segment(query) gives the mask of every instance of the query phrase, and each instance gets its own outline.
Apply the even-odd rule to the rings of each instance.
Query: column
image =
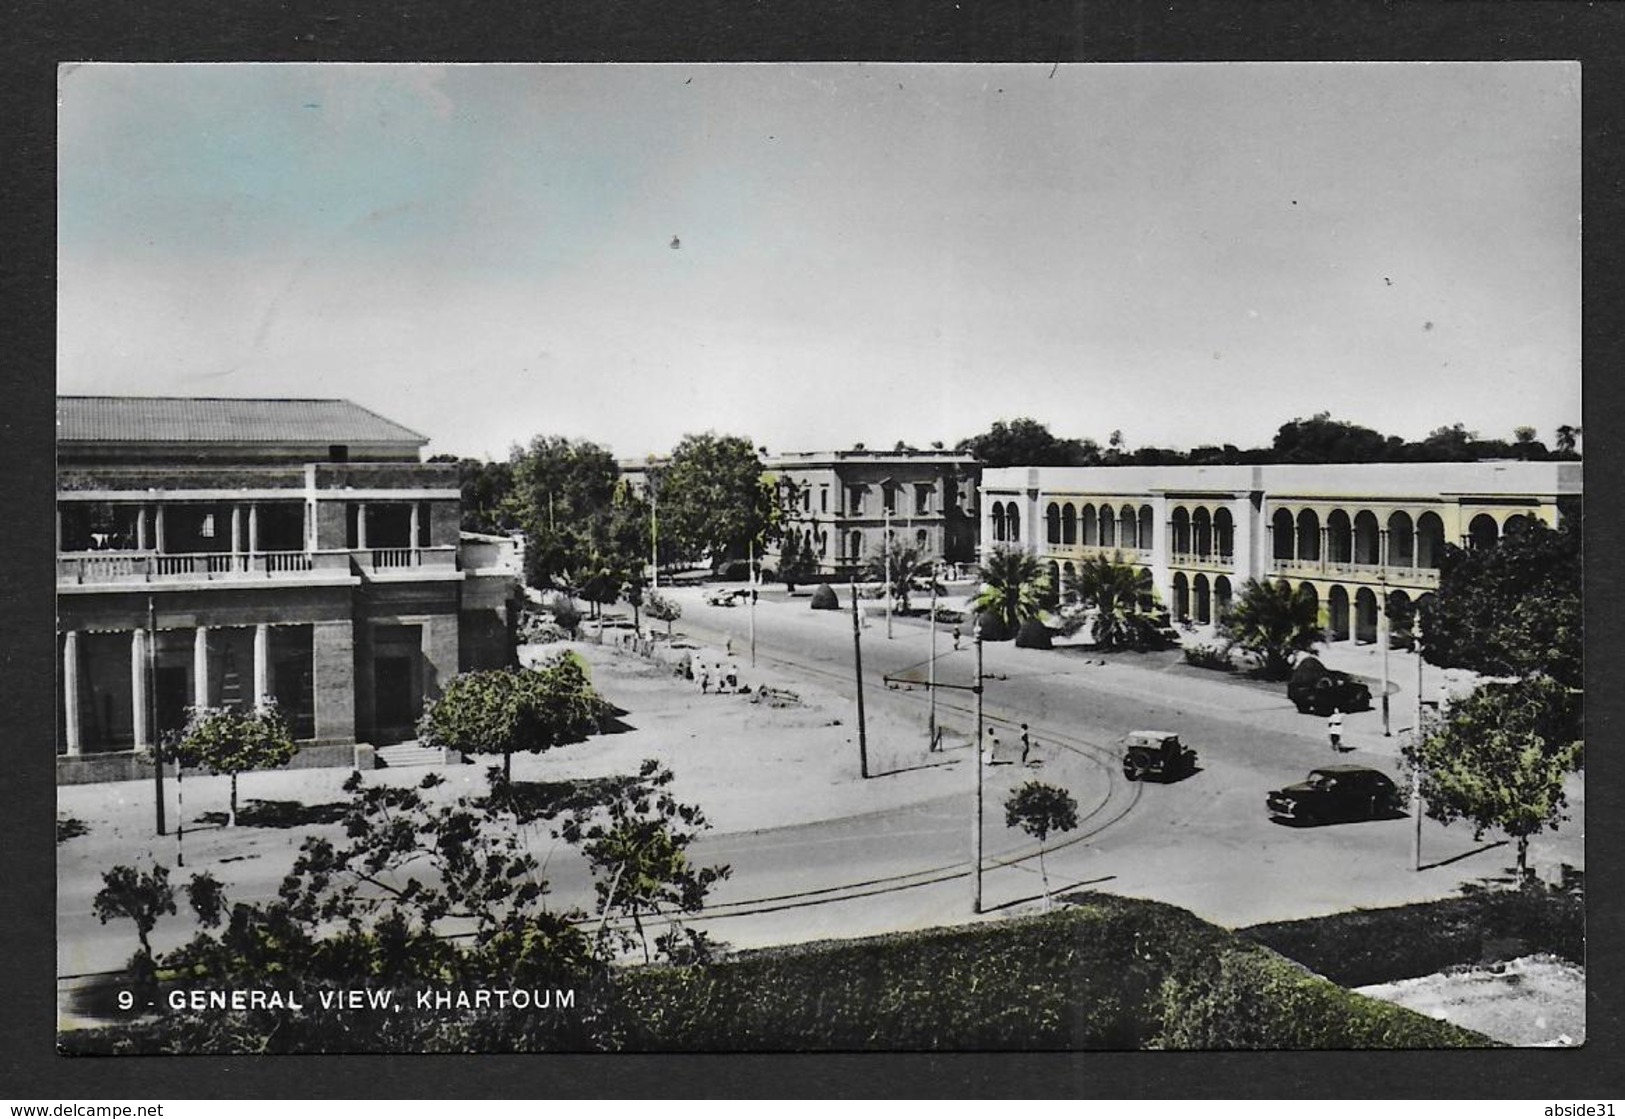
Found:
[[[148,526],[149,508],[144,505],[139,508],[136,523],[137,549],[141,551],[149,551],[149,531]]]
[[[356,734],[356,655],[352,622],[344,621],[320,622],[313,624],[313,677],[315,688],[315,732],[317,740],[331,742],[353,742]]]
[[[1385,569],[1389,566],[1390,551],[1389,530],[1385,528],[1379,528],[1379,545],[1378,560],[1379,566]]]
[[[360,551],[368,548],[366,527],[367,519],[367,507],[365,503],[358,503],[357,508],[357,546]]]
[[[155,550],[162,555],[165,551],[165,528],[164,506],[157,505],[154,512],[155,530]]]
[[[63,673],[64,727],[67,755],[79,755],[82,747],[78,652],[78,632],[68,630],[64,636]]]
[[[418,554],[420,524],[419,519],[420,504],[414,501],[410,507],[409,545],[410,551],[414,563]]]
[[[270,698],[269,657],[269,626],[266,622],[255,625],[253,653],[254,704],[256,708],[262,705]]]
[[[143,628],[132,631],[131,658],[132,704],[134,736],[134,744],[138,749],[151,746],[148,692],[148,643],[151,637]]]
[[[248,508],[248,551],[251,557],[259,551],[257,503],[251,503]]]
[[[1328,563],[1329,539],[1329,528],[1323,523],[1319,530],[1320,537],[1319,542],[1319,568],[1322,573],[1326,572]]]
[[[231,570],[239,570],[239,559],[241,532],[241,506],[234,504],[231,509],[230,528],[230,536]]]
[[[207,650],[208,636],[207,627],[200,626],[195,630],[194,639],[193,666],[193,706],[200,709],[208,706],[209,679]]]

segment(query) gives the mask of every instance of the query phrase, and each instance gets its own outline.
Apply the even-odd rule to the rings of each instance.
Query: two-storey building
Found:
[[[1149,573],[1159,595],[1174,617],[1206,625],[1223,613],[1249,578],[1283,579],[1314,594],[1331,638],[1374,641],[1387,616],[1378,603],[1389,600],[1397,614],[1437,589],[1439,564],[1446,542],[1467,548],[1491,546],[1522,518],[1556,526],[1581,499],[1581,464],[1544,462],[1042,468],[992,468],[983,473],[982,549],[1017,545],[1046,561],[1053,587],[1062,588],[1083,558],[1112,555]]]
[[[57,559],[59,672],[59,777],[67,782],[130,777],[140,770],[137,751],[184,723],[187,707],[277,703],[302,748],[298,765],[337,764],[350,758],[355,742],[384,743],[409,738],[426,701],[457,671],[511,663],[516,582],[506,565],[472,566],[459,558],[460,495],[456,465],[420,462],[426,438],[345,400],[62,397],[58,403]]]

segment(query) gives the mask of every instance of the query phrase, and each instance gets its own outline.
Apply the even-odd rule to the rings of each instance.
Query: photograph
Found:
[[[1587,1044],[1584,704],[1581,63],[1525,62],[61,62],[56,71],[55,1046],[65,1058],[274,1054],[851,1054],[1573,1049]]]

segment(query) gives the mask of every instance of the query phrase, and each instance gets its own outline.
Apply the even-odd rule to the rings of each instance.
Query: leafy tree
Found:
[[[217,775],[230,775],[229,826],[236,826],[238,806],[238,775],[244,771],[280,767],[293,758],[299,750],[274,704],[269,702],[255,710],[246,712],[233,708],[193,708],[189,710],[187,723],[177,736],[170,736],[163,750],[165,757],[181,767],[202,767]]]
[[[762,463],[755,448],[747,438],[706,434],[685,436],[674,451],[660,481],[660,518],[662,539],[670,542],[679,557],[693,561],[708,557],[715,564],[745,554],[749,542],[774,538],[778,504],[776,488],[762,479]]]
[[[1221,621],[1221,628],[1227,647],[1238,647],[1257,662],[1263,677],[1278,680],[1288,674],[1294,654],[1311,650],[1324,639],[1318,620],[1318,604],[1306,586],[1294,591],[1288,582],[1249,579],[1227,617]]]
[[[626,573],[626,581],[622,589],[621,596],[632,606],[634,613],[634,632],[641,635],[641,624],[640,611],[644,603],[647,584],[644,573],[640,568]]]
[[[1274,461],[1289,463],[1348,463],[1382,461],[1400,441],[1387,439],[1374,430],[1350,423],[1332,419],[1329,412],[1320,412],[1307,419],[1298,418],[1281,425],[1274,438],[1272,446]]]
[[[1100,447],[1093,440],[1063,439],[1055,437],[1044,423],[1024,417],[1007,422],[996,420],[987,432],[963,439],[956,445],[956,451],[972,453],[986,465],[992,467],[1024,465],[1047,466],[1074,466],[1093,465],[1101,461]]]
[[[887,588],[897,610],[904,614],[908,613],[912,579],[921,562],[918,548],[899,539],[892,539],[889,548],[883,546],[876,549],[867,562],[865,570],[865,578],[879,581]]]
[[[1556,429],[1555,444],[1556,453],[1566,456],[1577,456],[1578,439],[1583,435],[1582,428],[1572,425],[1561,425]]]
[[[651,958],[643,918],[698,913],[712,885],[730,876],[728,866],[696,867],[686,852],[699,833],[709,827],[700,809],[677,802],[669,790],[674,774],[655,760],[645,760],[635,780],[617,783],[602,805],[570,814],[560,832],[569,843],[579,845],[593,872],[601,917],[601,933],[613,915],[630,918],[637,940],[622,932],[623,947],[641,944],[646,963]],[[673,930],[656,942],[668,954],[684,942],[673,919]],[[690,951],[703,948],[703,940],[689,936],[686,943]]]
[[[1092,635],[1097,646],[1107,649],[1127,647],[1145,648],[1157,643],[1157,627],[1155,621],[1141,610],[1142,604],[1155,601],[1155,588],[1148,572],[1122,562],[1121,552],[1117,552],[1110,559],[1102,555],[1085,558],[1067,582],[1067,592],[1076,595],[1079,602],[1094,612]]]
[[[796,586],[806,582],[816,576],[819,566],[817,558],[803,543],[799,533],[793,531],[786,534],[780,553],[779,576],[785,584],[788,592],[793,594]]]
[[[536,436],[527,448],[516,451],[512,466],[514,497],[519,509],[519,521],[526,534],[525,577],[530,586],[576,591],[596,561],[618,554],[613,523],[620,470],[610,452],[589,441],[576,442],[557,436]]]
[[[591,686],[581,659],[568,652],[535,669],[513,668],[469,673],[453,677],[440,697],[428,704],[417,729],[423,744],[467,753],[502,754],[504,779],[511,779],[511,757],[514,751],[539,752],[584,740],[603,712],[603,702]]]
[[[1019,827],[1040,842],[1039,855],[1045,902],[1047,907],[1050,897],[1045,856],[1047,836],[1053,832],[1064,833],[1077,828],[1077,801],[1065,789],[1031,780],[1011,792],[1005,803],[1006,824],[1010,827]]]
[[[645,608],[651,619],[665,622],[668,639],[671,635],[673,622],[682,616],[682,610],[679,603],[656,590],[651,590],[647,596]]]
[[[118,917],[127,917],[135,923],[140,946],[136,959],[143,962],[137,970],[149,971],[153,960],[149,937],[160,916],[176,913],[173,887],[169,884],[167,867],[155,863],[150,871],[139,871],[130,866],[120,865],[102,873],[103,887],[93,899],[93,911],[102,925]]]
[[[995,547],[980,569],[981,589],[972,604],[978,612],[992,616],[1004,630],[1014,634],[1027,619],[1039,617],[1048,578],[1036,558],[1019,548]]]
[[[1421,610],[1425,658],[1435,665],[1464,668],[1490,676],[1548,675],[1570,687],[1583,687],[1582,549],[1580,529],[1575,521],[1555,530],[1529,517],[1521,528],[1515,526],[1493,547],[1467,551],[1448,544],[1441,559],[1439,592],[1423,600]]]
[[[1582,762],[1584,744],[1575,739],[1574,698],[1566,686],[1547,676],[1535,676],[1511,683],[1491,683],[1450,704],[1447,715],[1403,751],[1412,764],[1421,767],[1420,786],[1428,815],[1446,825],[1460,818],[1472,823],[1477,838],[1490,828],[1500,828],[1516,840],[1519,877],[1526,873],[1529,838],[1565,819],[1564,778]]]
[[[474,458],[462,458],[452,455],[435,455],[429,461],[436,463],[455,463],[459,469],[459,484],[461,492],[461,526],[464,531],[491,533],[505,533],[521,527],[520,511],[514,499],[514,476],[512,462],[490,462]]]

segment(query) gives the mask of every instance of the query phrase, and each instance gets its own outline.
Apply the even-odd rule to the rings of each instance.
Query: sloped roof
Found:
[[[63,396],[58,398],[58,440],[65,442],[171,443],[199,442],[353,444],[379,443],[425,445],[428,438],[343,399],[222,398]]]

